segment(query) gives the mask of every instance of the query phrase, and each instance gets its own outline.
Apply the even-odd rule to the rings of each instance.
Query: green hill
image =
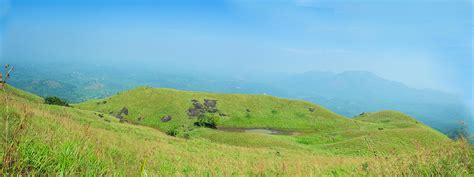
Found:
[[[29,175],[39,174],[94,175],[100,174],[137,176],[146,174],[151,175],[232,176],[230,175],[271,176],[344,175],[454,175],[467,176],[472,175],[472,151],[467,143],[451,141],[445,136],[401,113],[388,111],[363,115],[355,119],[348,119],[316,105],[301,101],[286,100],[268,96],[189,92],[166,89],[139,88],[102,100],[94,100],[71,107],[63,107],[43,104],[41,98],[8,86],[5,92],[0,91],[0,113],[3,119],[0,124],[3,133],[0,155],[4,158],[1,165],[3,174],[11,173]],[[217,129],[193,126],[198,119],[190,113],[195,113],[197,108],[197,113],[218,119]],[[170,130],[174,130],[177,137],[169,136]],[[216,106],[212,100],[217,100]]]
[[[193,105],[193,100],[197,101],[204,106],[205,100],[216,100],[216,115],[221,114],[221,120],[219,124],[220,127],[261,128],[296,129],[311,129],[326,130],[343,129],[354,125],[351,121],[328,110],[319,106],[307,102],[287,100],[269,96],[248,95],[238,94],[216,94],[200,92],[179,91],[172,89],[155,89],[146,87],[143,87],[132,90],[123,92],[115,96],[100,100],[92,100],[75,106],[82,109],[94,110],[105,113],[116,113],[126,106],[130,114],[125,116],[127,119],[136,123],[158,128],[165,128],[171,125],[192,124],[195,120],[190,117],[187,112]],[[168,122],[161,122],[160,119],[168,115],[172,117],[172,120]],[[137,121],[141,117],[144,121]]]
[[[371,153],[373,147],[383,153],[394,151],[410,152],[417,146],[430,147],[438,142],[449,141],[447,137],[418,122],[403,113],[388,111],[367,114],[355,119],[345,118],[317,105],[308,102],[283,99],[270,96],[235,94],[218,94],[199,92],[180,91],[172,89],[157,89],[146,87],[141,87],[136,89],[120,93],[115,96],[100,100],[93,100],[74,106],[83,109],[97,111],[106,114],[117,115],[123,108],[127,108],[129,115],[121,115],[127,120],[132,123],[156,128],[165,132],[174,127],[192,127],[191,135],[220,143],[245,146],[252,144],[259,146],[272,146],[276,144],[307,148],[334,154],[352,154],[365,155]],[[216,100],[216,114],[220,120],[216,126],[225,130],[239,128],[263,128],[283,131],[289,134],[297,134],[297,136],[286,136],[282,137],[254,135],[259,138],[251,137],[247,134],[204,129],[195,129],[192,124],[198,120],[188,115],[188,110],[194,107],[193,102],[199,102],[204,106],[205,100]],[[161,119],[166,116],[170,116],[172,120],[162,123]],[[265,140],[272,143],[259,143]]]

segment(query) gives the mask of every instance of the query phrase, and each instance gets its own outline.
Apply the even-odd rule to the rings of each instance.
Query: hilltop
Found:
[[[4,173],[8,172],[27,174],[109,174],[137,176],[145,174],[152,175],[212,175],[227,176],[231,175],[298,176],[311,174],[326,175],[419,175],[423,174],[444,175],[472,175],[472,154],[469,145],[464,142],[454,142],[435,130],[400,112],[386,111],[364,114],[352,120],[334,113],[320,106],[303,101],[282,99],[270,96],[193,92],[143,87],[123,92],[109,98],[98,100],[93,100],[70,107],[63,107],[43,104],[43,99],[35,95],[8,86],[5,93],[0,91],[1,102],[0,111],[3,119],[0,126],[8,138],[3,141],[0,153],[4,159],[1,165]],[[197,119],[192,117],[196,110],[209,116],[218,116],[217,129],[193,126]],[[227,131],[225,130],[256,128],[285,132],[280,134],[270,134],[257,132]],[[178,127],[176,134],[170,136],[169,130]]]

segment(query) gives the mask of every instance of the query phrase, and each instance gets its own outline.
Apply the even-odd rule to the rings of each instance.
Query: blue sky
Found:
[[[472,54],[472,2],[467,0],[433,1],[420,1],[388,0],[384,1],[352,0],[337,0],[333,1],[315,0],[178,0],[171,1],[132,0],[0,0],[1,29],[1,58],[12,60],[61,60],[121,63],[137,62],[149,65],[170,65],[189,66],[239,72],[303,72],[313,70],[343,71],[350,70],[366,70],[388,79],[402,82],[413,87],[438,89],[458,94],[468,100],[472,100],[473,67]]]

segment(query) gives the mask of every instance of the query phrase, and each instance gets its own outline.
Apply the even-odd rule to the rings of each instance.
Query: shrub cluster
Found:
[[[214,114],[202,114],[197,118],[197,122],[194,123],[194,125],[203,127],[212,128],[217,128],[217,125],[220,120],[220,117]]]
[[[174,126],[170,127],[166,130],[166,134],[170,136],[179,137],[186,138],[184,139],[189,139],[190,137],[190,133],[193,129],[185,125],[180,125],[182,126]]]
[[[54,105],[65,106],[69,107],[69,105],[66,101],[61,99],[61,98],[54,96],[49,96],[44,99],[44,103],[47,104]]]

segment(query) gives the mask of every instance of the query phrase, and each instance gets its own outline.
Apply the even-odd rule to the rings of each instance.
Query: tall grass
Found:
[[[1,165],[2,173],[8,174],[16,170],[15,167],[18,158],[19,160],[18,148],[20,140],[25,133],[27,124],[27,118],[32,114],[28,114],[28,112],[22,112],[22,114],[18,113],[15,108],[10,103],[11,101],[9,95],[10,94],[6,94],[6,87],[2,87],[2,98],[0,102],[0,113],[2,116],[2,123],[0,127],[3,132],[2,140],[1,143],[3,151],[2,152],[2,163]]]
[[[361,165],[359,172],[372,176],[380,176],[384,175],[395,176],[470,176],[474,175],[474,171],[473,156],[474,158],[473,147],[464,139],[460,139],[455,142],[441,145],[438,149],[427,149],[422,146],[418,146],[415,154],[408,155],[404,154],[392,154],[384,156],[375,157]]]

